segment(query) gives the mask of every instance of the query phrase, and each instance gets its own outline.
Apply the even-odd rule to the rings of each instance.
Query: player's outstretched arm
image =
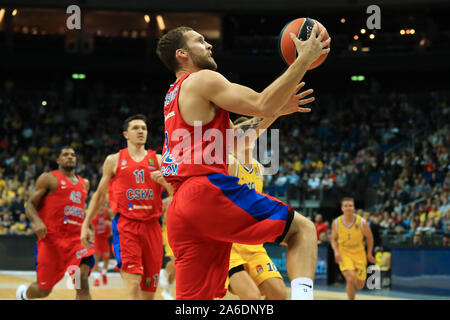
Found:
[[[90,248],[90,243],[93,239],[92,231],[89,227],[94,217],[99,211],[107,200],[108,188],[110,179],[114,176],[118,161],[118,153],[113,155],[109,155],[106,159],[103,166],[102,173],[102,177],[100,181],[97,189],[93,195],[88,207],[86,216],[81,229],[81,233],[80,238],[82,243],[85,248]]]
[[[193,74],[189,91],[195,93],[204,99],[223,109],[236,113],[246,115],[264,117],[271,117],[276,116],[278,111],[287,104],[290,98],[312,62],[316,60],[320,55],[329,51],[325,46],[329,45],[330,40],[322,41],[325,33],[321,32],[316,38],[317,24],[315,24],[312,31],[312,35],[307,41],[301,41],[294,36],[293,39],[298,51],[298,57],[281,76],[260,93],[256,92],[249,88],[238,84],[232,83],[219,73],[209,70],[202,70]]]
[[[33,230],[39,238],[44,238],[47,233],[47,227],[39,216],[37,208],[39,208],[41,202],[44,197],[55,190],[58,184],[58,180],[53,174],[49,173],[42,173],[36,182],[35,188],[33,192],[28,201],[25,212],[27,217],[31,224]]]

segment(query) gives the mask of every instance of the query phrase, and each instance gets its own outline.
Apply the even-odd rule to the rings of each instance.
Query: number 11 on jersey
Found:
[[[142,170],[136,170],[132,173],[135,175],[136,179],[136,183],[144,183],[145,181],[144,179],[145,177],[143,168]]]

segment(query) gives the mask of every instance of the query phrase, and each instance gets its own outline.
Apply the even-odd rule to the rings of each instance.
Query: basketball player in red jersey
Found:
[[[80,234],[81,226],[85,217],[85,203],[89,187],[88,181],[75,174],[76,156],[74,149],[70,147],[63,147],[57,159],[58,169],[51,172],[43,173],[36,182],[35,189],[27,204],[26,214],[38,239],[36,247],[36,265],[37,281],[28,286],[22,284],[18,289],[16,295],[18,299],[31,299],[47,297],[51,292],[54,285],[62,279],[67,270],[70,273],[75,272],[74,276],[80,278],[75,281],[76,299],[82,300],[91,299],[89,289],[88,278],[90,271],[94,264],[93,249],[85,249],[80,241]]]
[[[229,176],[226,161],[227,153],[226,130],[230,128],[229,112],[268,118],[293,112],[288,103],[311,63],[324,53],[328,53],[330,40],[323,41],[324,31],[317,35],[318,25],[314,25],[309,40],[301,41],[291,34],[298,52],[297,58],[282,75],[260,93],[243,86],[232,83],[215,71],[217,66],[212,56],[212,47],[201,34],[188,27],[180,27],[166,33],[158,42],[157,54],[166,66],[178,77],[167,93],[164,106],[165,126],[165,139],[161,171],[166,180],[174,187],[174,196],[168,210],[168,238],[175,255],[177,272],[176,299],[211,299],[226,295],[224,287],[228,270],[228,259],[232,243],[256,244],[275,241],[287,244],[286,258],[288,274],[291,280],[292,299],[313,299],[313,281],[317,259],[317,236],[313,223],[296,212],[289,206],[269,196],[258,194],[244,185],[238,185],[238,178]],[[200,123],[201,132],[210,132],[211,136],[199,140],[195,138],[198,127],[195,122]],[[214,161],[205,161],[203,157],[209,153],[214,150]]]
[[[162,185],[172,194],[172,189],[162,177],[160,170],[161,156],[157,155],[155,151],[145,148],[147,137],[146,117],[142,115],[136,115],[125,120],[123,134],[127,141],[127,148],[121,150],[117,153],[107,156],[103,166],[103,174],[97,189],[90,202],[86,219],[83,224],[81,235],[81,241],[87,249],[90,245],[89,240],[91,232],[89,226],[95,214],[106,200],[109,191],[111,210],[117,214],[112,222],[113,234],[113,249],[124,284],[127,297],[131,299],[153,299],[157,288],[159,274],[162,262],[163,247],[161,227],[158,220],[162,213],[162,202],[161,197]]]
[[[111,234],[111,220],[109,211],[106,202],[104,206],[93,219],[92,223],[95,233],[94,250],[95,248],[95,265],[92,272],[92,275],[94,279],[94,286],[100,286],[100,274],[101,274],[103,284],[106,285],[107,283],[107,273],[110,256],[110,249],[109,238]],[[101,259],[103,262],[103,269],[99,273],[99,263]]]

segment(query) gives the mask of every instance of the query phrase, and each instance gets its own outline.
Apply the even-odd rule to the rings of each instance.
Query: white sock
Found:
[[[104,268],[101,272],[102,275],[106,274],[107,272],[106,268],[105,270]]]
[[[291,300],[312,300],[314,299],[313,290],[313,282],[311,279],[307,278],[297,278],[291,281]]]
[[[23,300],[28,300],[27,293],[28,287],[22,292],[22,296]]]
[[[93,275],[94,279],[99,279],[100,277],[100,273],[98,272],[92,272],[92,277]]]

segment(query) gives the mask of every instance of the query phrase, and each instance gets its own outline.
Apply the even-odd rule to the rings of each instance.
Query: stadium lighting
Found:
[[[147,13],[144,17],[146,23],[149,23],[150,21],[150,17]]]
[[[401,35],[404,35],[405,34],[405,30],[401,29],[400,32]]]
[[[361,82],[365,80],[365,76],[361,75],[353,75],[352,77],[351,75],[351,80],[355,82]]]
[[[0,8],[0,23],[1,23],[4,17],[5,11],[6,10],[2,8],[1,10]]]
[[[410,34],[415,34],[415,29],[411,29],[410,32]]]
[[[72,75],[72,79],[77,79],[75,80],[79,79],[82,80],[86,79],[86,75],[85,74],[81,74],[75,73],[73,74]]]
[[[364,28],[360,30],[361,35],[362,34],[365,34],[366,32],[366,30]]]
[[[160,15],[159,14],[156,18],[158,26],[161,31],[165,30],[166,27],[165,26],[164,20],[162,16]]]
[[[344,19],[343,17],[340,21],[341,23],[345,23],[346,21],[345,17]]]
[[[46,105],[47,107],[47,101],[43,100],[41,104],[41,105],[45,107]]]
[[[358,40],[359,38],[359,36],[358,35],[354,35],[353,39],[354,37],[354,40]]]
[[[12,16],[16,16],[18,12],[17,8],[16,10],[15,8],[12,12]]]
[[[358,49],[357,46],[353,46],[352,50],[355,51],[359,50]]]
[[[369,37],[370,39],[374,39],[375,37],[375,35],[374,34],[370,34]]]

